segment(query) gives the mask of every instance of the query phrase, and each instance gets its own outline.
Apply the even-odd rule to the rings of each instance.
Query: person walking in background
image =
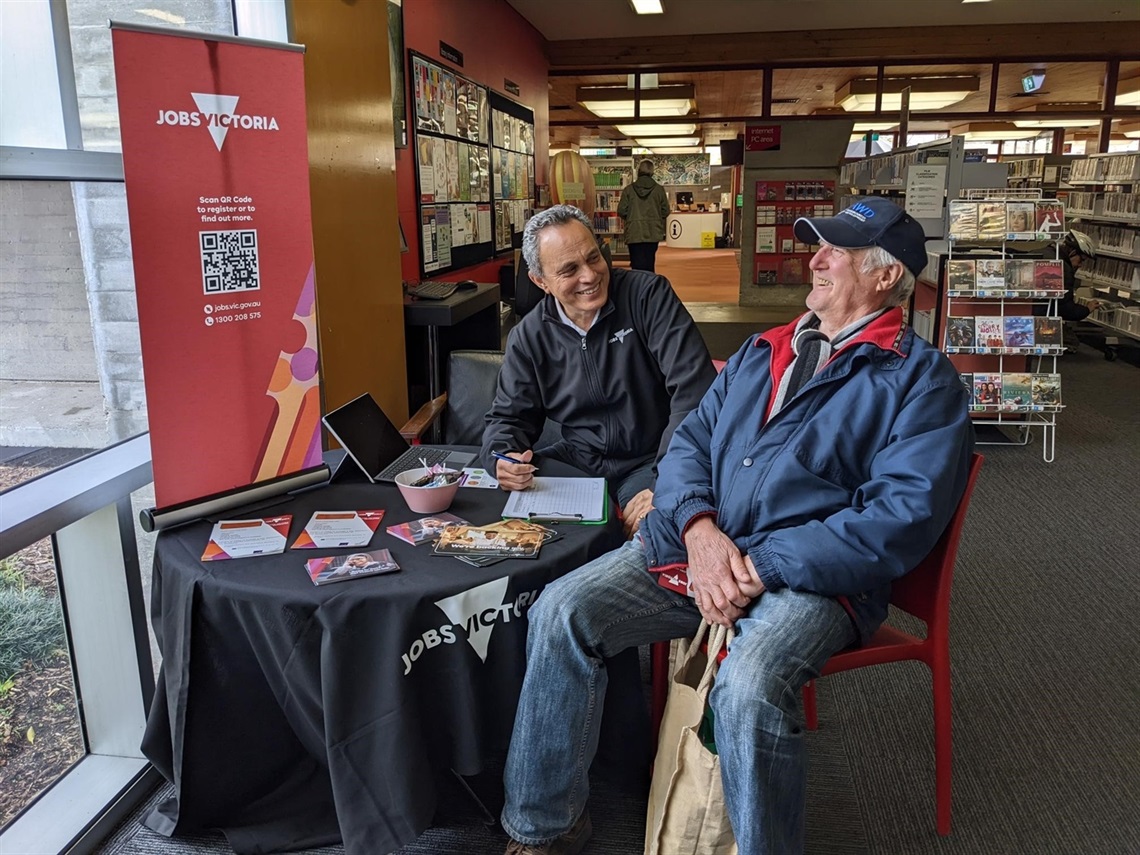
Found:
[[[658,245],[665,237],[665,221],[670,211],[667,196],[662,186],[652,179],[654,164],[650,159],[640,161],[637,169],[638,175],[637,180],[623,189],[618,206],[618,213],[624,223],[625,240],[629,251],[631,269],[655,272],[655,257]]]

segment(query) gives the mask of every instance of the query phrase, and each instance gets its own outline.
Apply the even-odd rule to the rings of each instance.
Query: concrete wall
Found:
[[[0,379],[8,381],[62,381],[97,382],[98,375],[72,196],[68,182],[0,181],[0,317]]]

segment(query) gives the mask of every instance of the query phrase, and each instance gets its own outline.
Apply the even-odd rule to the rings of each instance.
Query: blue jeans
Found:
[[[549,585],[529,612],[528,663],[505,771],[505,802],[501,823],[513,839],[538,845],[565,834],[585,809],[589,792],[587,773],[596,748],[607,678],[602,660],[629,647],[694,634],[701,615],[691,599],[658,586],[647,567],[640,536]],[[806,762],[800,691],[832,654],[857,641],[856,629],[842,606],[830,598],[785,589],[760,596],[737,623],[737,637],[720,671],[710,697],[728,811],[741,855],[785,855],[803,851]]]

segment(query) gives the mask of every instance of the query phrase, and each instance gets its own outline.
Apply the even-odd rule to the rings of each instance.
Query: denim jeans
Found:
[[[565,834],[585,809],[589,792],[587,772],[597,746],[601,708],[608,681],[602,659],[629,647],[695,633],[701,615],[691,599],[658,586],[646,567],[640,536],[549,585],[529,612],[528,663],[505,771],[505,803],[501,822],[511,838],[536,845]],[[856,630],[844,609],[833,599],[785,589],[760,596],[737,624],[737,635],[710,695],[727,805],[741,855],[785,855],[803,850],[806,764],[799,688],[815,676],[831,654],[857,641]]]

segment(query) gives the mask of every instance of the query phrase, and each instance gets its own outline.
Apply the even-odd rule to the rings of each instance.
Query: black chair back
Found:
[[[446,444],[481,446],[486,423],[485,418],[494,400],[498,375],[505,355],[500,351],[468,350],[454,350],[449,355],[447,389],[448,398],[443,420],[443,439]],[[558,423],[548,420],[535,448],[539,449],[561,440],[561,431]]]

